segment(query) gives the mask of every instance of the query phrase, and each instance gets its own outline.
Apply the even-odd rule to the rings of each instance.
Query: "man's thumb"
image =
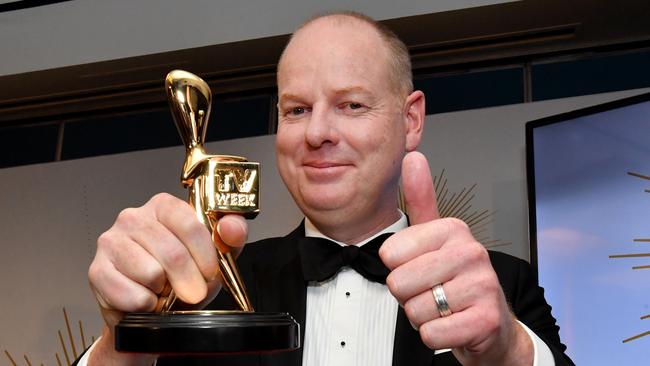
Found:
[[[404,157],[402,165],[402,187],[407,213],[409,217],[410,224],[414,225],[430,221],[439,218],[436,198],[429,166],[426,158],[422,153],[414,151],[409,153]]]

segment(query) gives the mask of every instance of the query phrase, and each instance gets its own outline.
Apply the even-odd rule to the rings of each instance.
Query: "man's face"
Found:
[[[396,190],[402,158],[407,148],[406,138],[408,125],[404,115],[405,96],[398,97],[389,78],[388,53],[378,34],[369,26],[356,21],[336,22],[326,18],[314,21],[296,34],[285,52],[278,69],[279,109],[279,123],[276,143],[277,159],[280,173],[293,198],[305,214],[322,230],[343,224],[367,226],[366,230],[372,230],[374,225],[383,225],[382,221],[394,219],[396,214]]]

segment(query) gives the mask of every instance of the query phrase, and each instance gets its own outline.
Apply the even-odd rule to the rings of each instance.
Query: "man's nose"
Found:
[[[339,138],[334,113],[327,108],[314,106],[312,110],[311,116],[306,128],[305,135],[306,142],[313,147],[319,147],[325,144],[338,144]]]

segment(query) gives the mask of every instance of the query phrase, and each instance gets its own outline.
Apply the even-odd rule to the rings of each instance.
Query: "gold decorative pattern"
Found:
[[[609,258],[635,258],[650,257],[650,253],[628,253],[624,254],[609,255]],[[647,331],[630,337],[623,340],[623,344],[628,342],[645,336],[650,335],[650,331]],[[628,175],[638,178],[650,181],[650,176],[632,172],[627,172]],[[650,238],[635,238],[632,242],[639,243],[650,243]],[[641,265],[639,266],[633,266],[632,268],[633,270],[646,269],[650,269],[650,265]],[[642,320],[650,318],[650,314],[639,317]],[[645,189],[643,192],[650,193],[650,189]]]
[[[440,174],[433,177],[433,181],[437,200],[440,217],[452,217],[457,218],[465,222],[470,228],[474,237],[487,248],[492,248],[502,246],[511,245],[511,242],[506,242],[499,239],[493,239],[486,233],[488,224],[493,222],[495,211],[485,209],[481,210],[473,209],[472,204],[478,184],[475,183],[469,187],[462,188],[460,192],[452,192],[448,186],[448,180],[444,177],[445,171],[444,168]],[[404,212],[406,205],[400,188],[399,197],[399,207]]]
[[[64,340],[63,333],[59,329],[57,333],[62,352],[64,357],[65,363],[63,363],[58,351],[55,355],[56,362],[58,366],[71,365],[75,359],[79,357],[72,330],[66,309],[62,308],[66,329],[66,333],[68,340],[68,345]],[[78,321],[79,333],[79,337],[82,343],[81,351],[85,350],[88,347],[84,333],[82,321]],[[18,366],[18,365],[12,355],[6,350],[4,350],[5,355],[10,362],[12,366]],[[31,366],[33,365],[27,355],[23,355],[23,357],[27,366]],[[91,337],[90,345],[95,341],[95,337]],[[44,366],[44,363],[40,363],[40,366]]]

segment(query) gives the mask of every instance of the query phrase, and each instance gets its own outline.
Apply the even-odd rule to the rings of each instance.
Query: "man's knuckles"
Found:
[[[423,293],[406,301],[403,307],[405,314],[412,325],[419,328],[420,325],[424,323],[432,320],[438,317],[435,306],[433,302],[431,293],[427,291],[426,293]]]
[[[146,208],[150,208],[157,213],[162,213],[171,210],[184,209],[187,204],[186,202],[168,193],[163,192],[154,195],[150,199],[143,207]]]
[[[446,259],[440,256],[440,252],[429,252],[415,258],[393,270],[387,278],[387,286],[389,283],[394,287],[388,286],[392,293],[399,301],[405,301],[429,289],[435,284],[447,281],[452,278],[454,274],[449,272],[446,267],[444,269],[441,262]]]
[[[88,275],[94,292],[100,307],[111,310],[116,310],[124,312],[145,311],[149,311],[153,309],[157,298],[154,293],[124,278],[120,278],[121,275],[117,273],[110,273],[106,268],[110,268],[94,260],[89,269]]]
[[[503,328],[500,317],[497,312],[488,312],[482,313],[476,312],[472,317],[468,318],[468,323],[471,323],[474,328],[465,336],[467,338],[462,346],[466,356],[476,357],[480,355],[484,354],[494,348],[495,342],[499,340],[499,335]]]
[[[141,270],[141,276],[140,274],[141,281],[137,281],[155,293],[159,293],[163,290],[167,280],[164,271],[161,266],[143,266]]]
[[[88,270],[88,277],[92,288],[98,288],[102,286],[103,271],[105,270],[96,258],[91,263]]]
[[[195,213],[189,204],[173,196],[170,198],[166,197],[158,199],[155,208],[155,218],[165,226],[175,233],[180,237],[192,237],[199,233],[203,234],[204,238],[208,235],[205,227],[197,218]]]
[[[179,271],[191,266],[194,265],[192,258],[186,247],[179,245],[175,245],[168,245],[163,249],[165,250],[160,252],[158,260],[159,260],[163,267],[168,273],[170,272]]]
[[[119,213],[117,217],[114,226],[110,229],[113,230],[119,228],[123,230],[133,230],[143,226],[145,222],[143,209],[139,208],[131,208],[133,207],[124,209]]]
[[[477,337],[473,340],[473,344],[476,345],[480,344],[482,340],[490,337],[491,335],[496,334],[500,331],[502,324],[502,318],[497,308],[492,306],[477,309],[474,313],[473,322],[475,324],[477,332]]]
[[[467,267],[471,268],[475,271],[479,269],[492,269],[488,252],[484,246],[476,241],[472,238],[465,240],[460,240],[445,248],[449,255],[454,257],[459,262],[461,267]],[[490,268],[483,268],[488,267]]]
[[[403,241],[409,238],[403,235],[403,230],[387,238],[379,249],[378,253],[380,258],[386,267],[392,270],[404,262],[403,253],[406,248],[404,246],[408,245]]]
[[[432,349],[436,349],[436,347],[443,348],[447,348],[438,343],[437,335],[435,331],[429,323],[425,323],[420,326],[418,330],[422,341],[428,348]]]
[[[122,297],[131,296],[124,304],[120,304],[120,310],[127,312],[134,312],[151,311],[154,309],[157,302],[157,297],[152,292],[146,291],[132,291],[134,292],[124,293]]]
[[[107,231],[98,238],[96,259],[91,264],[88,275],[91,284],[100,281],[100,271],[117,271],[126,277],[148,288],[154,292],[160,292],[164,286],[166,279],[165,272],[160,263],[149,254],[141,247],[136,246],[135,243],[122,235],[113,231]]]
[[[440,236],[446,239],[445,241],[458,237],[465,237],[472,232],[471,231],[468,225],[464,221],[457,218],[452,217],[448,217],[433,221],[435,222],[436,229],[440,231]]]
[[[185,202],[181,207],[188,209],[180,209],[165,211],[157,213],[158,220],[167,228],[175,234],[179,239],[183,239],[187,241],[196,241],[205,243],[205,242],[210,240],[209,233],[207,229],[197,218],[194,212],[189,207],[185,207]]]
[[[379,249],[379,255],[385,265],[392,270],[412,260],[425,253],[438,249],[440,243],[434,232],[435,228],[431,227],[437,221],[432,221],[428,223],[411,226],[400,231],[389,237]]]
[[[102,255],[109,255],[116,246],[123,238],[123,236],[118,234],[115,230],[108,230],[100,235],[97,240],[97,254]]]
[[[428,286],[428,277],[431,275],[429,267],[424,267],[418,262],[422,262],[422,257],[419,257],[396,268],[390,272],[386,279],[386,285],[391,293],[400,303],[404,303],[412,297],[421,292],[422,287]]]
[[[466,344],[467,328],[472,328],[461,323],[462,319],[446,317],[427,322],[421,325],[419,329],[420,338],[425,345],[431,349],[440,349],[460,347],[464,344]]]
[[[391,276],[392,272],[388,275],[386,279],[386,285],[392,295],[397,299],[400,304],[404,304],[404,299],[399,296],[401,292],[400,283],[396,280],[394,276]]]

